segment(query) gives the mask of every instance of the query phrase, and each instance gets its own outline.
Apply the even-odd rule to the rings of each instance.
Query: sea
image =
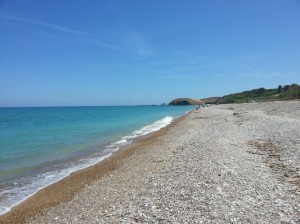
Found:
[[[101,106],[97,107],[49,107],[15,108],[0,108],[0,214],[6,213],[15,205],[21,202],[35,193],[39,190],[67,176],[71,173],[95,164],[108,157],[123,146],[130,144],[133,140],[137,138],[158,130],[168,125],[175,119],[183,115],[193,108],[190,106]]]

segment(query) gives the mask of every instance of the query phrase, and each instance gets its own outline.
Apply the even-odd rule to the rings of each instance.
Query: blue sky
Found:
[[[0,106],[60,106],[83,105],[126,105],[167,103],[176,97],[203,98],[213,96],[222,96],[227,94],[260,87],[275,88],[280,84],[300,83],[300,0],[191,0],[187,1],[179,0],[115,0],[63,1],[43,0],[0,0]]]

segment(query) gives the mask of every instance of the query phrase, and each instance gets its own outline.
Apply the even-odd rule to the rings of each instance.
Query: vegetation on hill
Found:
[[[182,98],[178,98],[173,100],[168,104],[171,105],[175,106],[186,105],[193,105],[208,104],[213,104],[217,102],[222,97],[212,97],[208,98],[200,99]]]
[[[171,105],[175,106],[188,105],[196,105],[205,103],[201,100],[199,100],[188,98],[178,98],[173,100],[168,104]]]
[[[300,86],[296,84],[290,84],[292,85],[287,85],[283,86],[279,85],[278,88],[274,89],[267,89],[263,88],[255,89],[249,91],[245,91],[240,93],[231,94],[223,96],[222,98],[218,100],[218,103],[240,103],[263,101],[281,100],[294,99],[300,98]]]
[[[222,97],[212,97],[203,99],[179,98],[173,100],[168,104],[173,106],[188,105],[197,105],[206,103],[209,104],[219,103],[223,104],[232,103],[238,103],[259,102],[264,101],[283,100],[296,99],[300,99],[300,86],[296,84],[292,84],[290,85],[284,85],[286,86],[279,85],[278,88],[270,89],[260,88],[242,92],[241,93],[237,93],[226,95]]]
[[[218,102],[219,99],[220,101],[221,97],[211,97],[209,98],[204,98],[200,100],[204,101],[204,103],[209,104],[214,104]]]

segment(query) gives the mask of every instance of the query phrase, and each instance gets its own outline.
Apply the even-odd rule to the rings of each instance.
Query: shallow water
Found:
[[[75,171],[97,163],[108,156],[122,145],[130,144],[133,139],[157,130],[171,123],[174,118],[184,114],[193,107],[146,106],[115,106],[113,107],[66,107],[22,108],[0,108],[0,214],[7,212],[14,205],[25,199],[41,188],[61,179],[66,176]]]

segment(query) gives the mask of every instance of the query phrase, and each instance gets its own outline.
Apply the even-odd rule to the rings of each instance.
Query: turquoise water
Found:
[[[123,145],[130,144],[135,138],[157,130],[169,124],[176,117],[181,116],[193,107],[146,106],[116,106],[114,107],[86,107],[20,108],[0,108],[0,214],[7,212],[14,205],[25,199],[41,188],[61,179],[66,176],[75,171],[94,164],[109,156]]]

